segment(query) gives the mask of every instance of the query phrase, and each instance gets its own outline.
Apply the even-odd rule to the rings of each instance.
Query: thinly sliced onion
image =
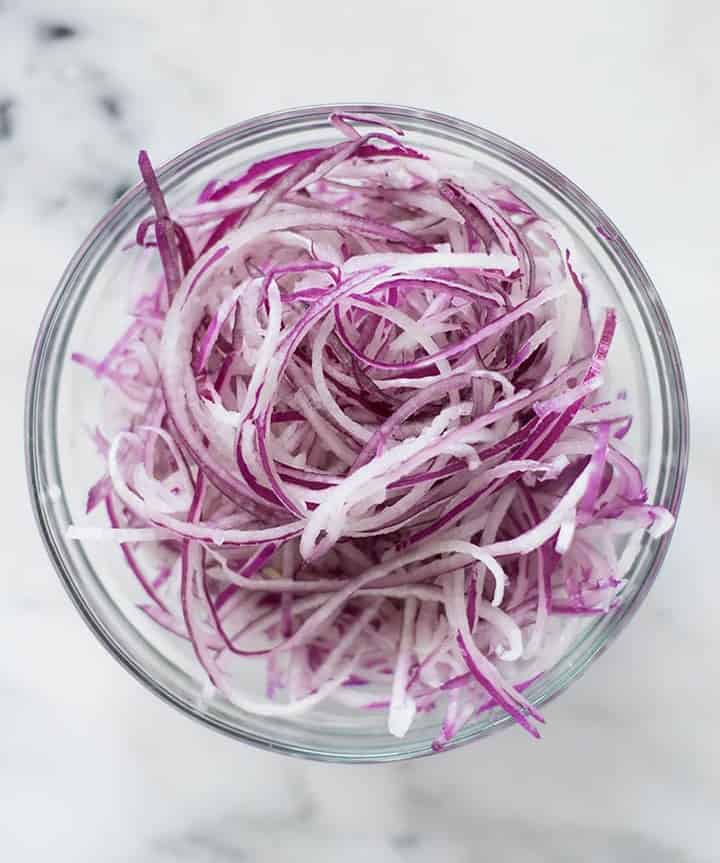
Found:
[[[243,709],[262,716],[293,717],[331,700],[356,710],[386,710],[391,734],[405,736],[417,713],[440,710],[435,749],[442,749],[476,716],[494,707],[504,710],[535,737],[540,716],[522,693],[567,649],[581,620],[612,612],[620,601],[629,559],[622,544],[645,529],[654,539],[672,527],[673,515],[648,501],[639,470],[622,447],[632,419],[623,397],[611,398],[603,383],[617,318],[607,309],[596,332],[590,314],[592,297],[567,236],[504,184],[488,184],[466,163],[420,153],[400,140],[402,132],[374,115],[338,115],[329,118],[342,139],[332,145],[277,155],[251,165],[240,177],[219,178],[206,186],[195,203],[172,213],[146,152],[138,160],[154,213],[137,227],[135,255],[159,258],[159,280],[143,265],[131,323],[99,362],[78,352],[72,358],[105,382],[113,420],[91,431],[105,471],[87,494],[88,514],[103,501],[110,525],[73,524],[71,538],[117,542],[145,597],[138,608],[162,630],[189,643],[212,688]],[[243,669],[254,661],[267,667],[266,695],[242,686]]]

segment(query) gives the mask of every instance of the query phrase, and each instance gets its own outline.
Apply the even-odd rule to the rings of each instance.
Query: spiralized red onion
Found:
[[[626,536],[645,529],[658,537],[674,523],[668,511],[649,504],[640,472],[621,447],[632,420],[622,399],[603,392],[603,377],[617,322],[610,308],[592,325],[588,293],[561,232],[507,186],[481,178],[471,166],[430,157],[403,143],[403,133],[373,116],[333,115],[340,141],[332,146],[282,154],[251,165],[240,177],[209,183],[193,206],[170,213],[146,152],[138,162],[155,214],[138,225],[135,254],[160,257],[162,277],[143,276],[129,327],[102,360],[73,356],[106,383],[114,420],[99,420],[94,438],[106,471],[88,494],[87,511],[104,505],[110,527],[79,525],[70,530],[77,540],[115,540],[148,599],[140,607],[157,625],[190,643],[212,686],[243,709],[264,716],[296,717],[329,698],[355,710],[385,710],[390,733],[403,737],[418,712],[445,711],[435,747],[440,749],[480,712],[499,706],[535,737],[540,716],[521,693],[565,652],[581,620],[612,610],[626,581],[618,550]],[[266,667],[266,697],[242,689],[243,669],[253,661]],[[362,135],[355,124],[375,128]]]

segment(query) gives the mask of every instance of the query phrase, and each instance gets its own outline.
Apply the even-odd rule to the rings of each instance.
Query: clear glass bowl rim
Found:
[[[372,113],[410,129],[416,129],[450,138],[456,136],[504,161],[547,187],[586,224],[612,238],[611,244],[598,237],[618,268],[622,270],[656,335],[656,359],[667,373],[661,383],[675,408],[671,416],[673,449],[664,460],[671,466],[666,470],[658,503],[678,514],[686,477],[689,445],[689,416],[685,381],[678,347],[666,311],[647,272],[617,227],[577,185],[533,153],[483,127],[437,112],[400,105],[370,102],[321,104],[265,114],[228,127],[203,139],[156,170],[162,184],[181,174],[188,175],[230,146],[237,147],[246,139],[264,133],[266,141],[311,123],[319,126],[331,112]],[[50,558],[68,594],[85,621],[104,647],[139,681],[166,702],[209,727],[260,748],[323,761],[360,762],[399,760],[433,754],[430,744],[404,749],[400,740],[394,751],[375,754],[329,751],[262,737],[214,718],[158,683],[129,652],[122,648],[83,595],[55,524],[57,518],[42,486],[48,457],[40,429],[49,404],[55,410],[54,394],[48,391],[46,364],[54,345],[56,320],[83,280],[83,274],[120,214],[146,194],[140,182],[122,196],[91,231],[66,268],[52,296],[38,330],[28,376],[25,412],[25,451],[28,482],[34,516]],[[656,542],[631,598],[589,645],[583,640],[574,650],[585,647],[570,671],[547,683],[546,691],[534,703],[538,706],[549,702],[580,676],[627,624],[649,591],[662,565],[672,533]],[[461,737],[448,750],[513,723],[506,715],[483,729]]]

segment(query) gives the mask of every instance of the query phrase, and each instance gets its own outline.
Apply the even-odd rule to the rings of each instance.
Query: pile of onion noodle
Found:
[[[588,292],[563,233],[507,186],[481,177],[469,163],[428,156],[405,144],[402,132],[372,115],[332,115],[337,144],[281,154],[252,165],[239,177],[208,183],[193,205],[170,212],[147,153],[138,162],[154,213],[137,227],[132,254],[139,256],[130,325],[102,360],[77,353],[72,356],[105,383],[108,413],[92,431],[105,471],[88,493],[87,512],[104,510],[109,526],[88,523],[70,528],[75,539],[116,541],[147,598],[139,607],[159,626],[190,643],[210,686],[245,711],[278,718],[302,715],[328,699],[351,711],[384,711],[391,734],[405,736],[417,712],[438,711],[437,750],[483,711],[500,707],[535,737],[540,716],[522,692],[567,650],[581,622],[614,609],[625,581],[620,551],[630,536],[647,529],[656,537],[673,526],[670,512],[648,504],[642,477],[622,446],[632,421],[623,397],[605,393],[606,364],[617,323],[612,308],[591,321]],[[249,663],[262,663],[266,693],[242,689],[243,672]]]

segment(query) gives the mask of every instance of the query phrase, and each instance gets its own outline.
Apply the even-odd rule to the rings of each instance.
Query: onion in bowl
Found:
[[[480,177],[471,165],[422,154],[378,118],[343,114],[331,117],[343,139],[333,146],[290,152],[252,165],[242,176],[206,186],[195,205],[171,214],[146,154],[139,163],[156,215],[137,226],[136,243],[162,262],[163,278],[144,276],[130,328],[102,359],[74,356],[107,383],[112,415],[93,432],[107,469],[88,494],[88,508],[105,507],[109,528],[74,526],[72,537],[121,542],[126,561],[149,597],[141,607],[157,624],[190,642],[211,684],[242,709],[265,716],[296,716],[330,697],[357,710],[387,710],[390,733],[404,736],[417,712],[445,711],[435,748],[443,748],[475,714],[499,705],[535,736],[540,716],[521,693],[557,659],[579,619],[606,614],[618,600],[626,574],[618,554],[623,536],[646,529],[658,537],[673,524],[668,510],[649,504],[640,472],[622,448],[631,420],[622,394],[609,392],[602,376],[617,324],[612,308],[593,326],[586,288],[565,234],[508,187]],[[239,669],[250,661],[266,666],[266,699],[242,690]],[[376,131],[360,136],[358,123],[376,124]]]

